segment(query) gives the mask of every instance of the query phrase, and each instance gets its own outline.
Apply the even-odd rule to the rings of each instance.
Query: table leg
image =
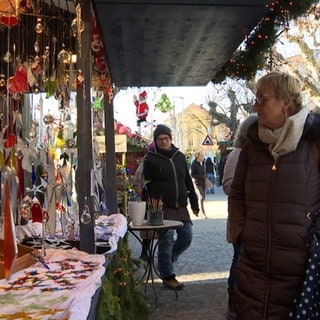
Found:
[[[151,230],[147,232],[146,231],[147,239],[145,240],[150,240],[150,242],[148,246],[149,247],[145,247],[147,254],[147,262],[146,269],[143,275],[139,281],[137,281],[137,284],[141,283],[144,279],[145,281],[145,294],[146,292],[147,288],[147,284],[151,279],[151,283],[154,294],[156,308],[157,306],[157,295],[154,283],[154,277],[153,270],[160,277],[157,271],[156,272],[156,267],[154,261],[155,252],[157,245],[157,244],[154,246],[156,231],[152,229],[152,233],[151,240],[149,237],[149,233]],[[129,230],[132,235],[140,242],[142,246],[144,245],[142,240],[141,240],[139,236],[136,235],[134,231]]]
[[[154,283],[154,274],[155,274],[160,278],[158,279],[162,279],[157,269],[157,267],[155,261],[155,256],[157,248],[159,244],[160,239],[164,236],[168,229],[165,229],[158,233],[158,240],[156,241],[155,242],[156,238],[157,231],[155,230],[150,230],[146,232],[146,240],[150,240],[148,247],[144,247],[147,253],[147,264],[146,269],[143,275],[139,281],[136,283],[138,284],[142,282],[144,278],[145,280],[145,294],[147,289],[147,284],[151,279],[151,283],[154,294],[156,308],[157,306],[157,294]],[[130,233],[140,242],[143,247],[145,245],[144,244],[140,237],[136,235],[133,231],[129,229]],[[176,299],[178,299],[178,293],[176,289],[173,291],[175,291]],[[150,233],[152,232],[151,238],[149,238],[149,233]]]

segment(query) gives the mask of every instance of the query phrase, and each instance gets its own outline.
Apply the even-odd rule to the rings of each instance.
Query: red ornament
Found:
[[[4,147],[6,148],[10,148],[14,146],[16,142],[16,136],[13,134],[9,134],[9,135],[5,142],[4,143]]]
[[[42,222],[42,208],[39,203],[33,203],[32,208],[31,206],[32,221],[35,222]]]
[[[27,92],[29,91],[27,79],[27,69],[25,65],[22,64],[18,66],[16,70],[15,76],[9,78],[8,83],[8,89],[11,94],[13,94],[21,92]]]
[[[18,18],[14,15],[9,15],[11,16],[6,15],[2,15],[0,18],[0,23],[1,23],[5,25],[9,28],[10,28],[18,24]]]

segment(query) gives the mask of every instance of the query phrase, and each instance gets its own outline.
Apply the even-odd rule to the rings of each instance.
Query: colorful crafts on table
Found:
[[[26,319],[30,318],[43,320],[56,319],[65,319],[72,320],[85,319],[89,313],[91,304],[91,299],[101,284],[101,279],[105,272],[105,255],[91,255],[81,251],[71,250],[47,249],[47,254],[45,258],[42,262],[38,262],[31,267],[20,271],[14,274],[9,281],[4,280],[0,280],[0,319]],[[48,269],[42,264],[44,263],[50,268]]]

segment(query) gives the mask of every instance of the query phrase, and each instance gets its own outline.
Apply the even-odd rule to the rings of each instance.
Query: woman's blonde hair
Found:
[[[294,114],[302,109],[302,97],[301,93],[302,89],[302,85],[301,81],[297,78],[287,73],[277,71],[273,71],[263,76],[257,81],[256,86],[256,92],[263,88],[267,88],[271,90],[275,96],[279,98],[283,98],[283,99],[287,98],[290,100],[289,113]]]
[[[197,151],[195,153],[195,159],[197,159],[201,153],[202,155],[203,153],[203,151],[201,150]]]

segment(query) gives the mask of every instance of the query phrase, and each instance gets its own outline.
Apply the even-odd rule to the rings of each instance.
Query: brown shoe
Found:
[[[184,284],[179,282],[174,278],[170,280],[163,280],[163,286],[168,289],[171,290],[183,290],[184,286]]]

